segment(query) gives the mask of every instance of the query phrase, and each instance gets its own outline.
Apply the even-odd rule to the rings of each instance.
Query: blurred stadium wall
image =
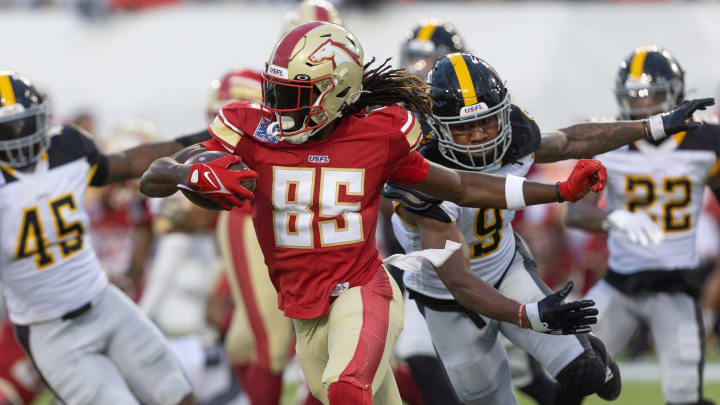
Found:
[[[0,55],[0,69],[15,69],[31,77],[50,97],[56,119],[65,119],[78,110],[89,109],[97,114],[101,134],[115,122],[129,116],[156,120],[164,138],[204,127],[203,113],[210,81],[234,66],[262,68],[278,36],[284,13],[292,6],[287,3],[189,3],[118,15],[90,23],[62,8],[0,9],[0,25],[4,33]],[[592,116],[613,116],[616,106],[611,90],[618,61],[637,46],[647,43],[661,44],[675,54],[687,72],[686,86],[693,96],[718,96],[720,69],[720,4],[704,3],[627,4],[583,3],[465,3],[439,3],[393,4],[369,11],[341,10],[347,25],[362,41],[367,56],[395,57],[404,35],[420,18],[437,17],[454,23],[473,52],[495,66],[512,91],[513,99],[537,117],[541,128],[550,129]]]

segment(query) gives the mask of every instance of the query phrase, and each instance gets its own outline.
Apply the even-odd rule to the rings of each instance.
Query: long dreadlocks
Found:
[[[417,77],[408,75],[404,69],[393,69],[389,63],[390,58],[386,59],[381,65],[369,70],[370,65],[376,61],[374,57],[364,65],[364,71],[362,83],[363,90],[358,100],[346,107],[344,113],[351,113],[358,112],[364,108],[372,106],[402,103],[404,107],[420,116],[423,121],[432,116],[431,106],[428,91],[429,85]]]

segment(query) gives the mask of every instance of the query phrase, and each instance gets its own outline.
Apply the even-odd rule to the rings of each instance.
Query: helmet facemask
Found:
[[[682,83],[676,82],[668,82],[660,84],[653,84],[646,81],[638,80],[628,80],[625,85],[615,89],[615,93],[620,110],[620,115],[622,119],[643,119],[655,114],[666,112],[677,106],[680,98]]]
[[[28,167],[34,164],[48,147],[50,141],[47,135],[47,106],[42,103],[26,108],[19,104],[14,104],[0,109],[0,163],[10,167],[20,169]]]
[[[327,95],[335,88],[335,82],[329,77],[323,77],[311,80],[300,80],[282,79],[263,73],[263,94],[264,106],[273,113],[275,120],[269,127],[267,131],[292,143],[301,143],[324,127],[328,122],[329,117],[322,104]]]
[[[429,123],[438,137],[438,148],[443,157],[465,169],[478,171],[492,169],[499,166],[500,162],[506,153],[511,143],[510,100],[509,93],[506,93],[501,103],[488,108],[484,102],[462,108],[459,116],[443,117],[434,115],[437,124]],[[451,129],[453,125],[465,124],[493,118],[497,119],[498,132],[495,138],[478,144],[464,145],[456,142]]]

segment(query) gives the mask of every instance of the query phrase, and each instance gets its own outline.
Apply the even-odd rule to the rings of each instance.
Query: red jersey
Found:
[[[331,300],[349,288],[366,283],[372,278],[381,262],[375,243],[380,191],[386,181],[404,184],[420,183],[427,174],[429,163],[415,150],[422,137],[419,123],[411,113],[399,106],[390,106],[343,117],[337,127],[327,138],[295,145],[277,138],[266,131],[273,117],[256,104],[237,102],[223,107],[209,129],[214,139],[203,144],[211,149],[224,149],[242,157],[249,166],[259,173],[252,203],[254,225],[273,284],[278,292],[279,308],[290,318],[309,319],[326,314]]]

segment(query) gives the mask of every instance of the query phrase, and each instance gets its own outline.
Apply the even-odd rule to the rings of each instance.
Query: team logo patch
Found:
[[[330,161],[329,156],[325,155],[308,155],[308,162],[312,163],[325,164],[329,163]]]
[[[489,109],[487,105],[483,102],[479,103],[468,106],[463,107],[460,111],[460,116],[474,115],[482,111],[487,110]]]
[[[263,117],[258,124],[254,132],[253,136],[262,141],[267,142],[278,144],[277,143],[281,140],[273,134],[268,133],[268,128],[271,122],[267,117]]]
[[[287,69],[281,67],[276,65],[270,65],[268,66],[267,71],[268,74],[274,76],[281,78],[287,79],[289,77]]]
[[[343,63],[350,62],[354,63],[360,66],[362,66],[359,60],[359,51],[347,48],[344,44],[336,42],[331,39],[329,39],[321,45],[309,56],[309,60],[311,63],[318,64],[324,60],[330,60],[334,68]]]
[[[349,289],[349,282],[345,282],[343,283],[339,283],[335,285],[331,292],[331,296],[335,297],[339,296],[343,293]]]

